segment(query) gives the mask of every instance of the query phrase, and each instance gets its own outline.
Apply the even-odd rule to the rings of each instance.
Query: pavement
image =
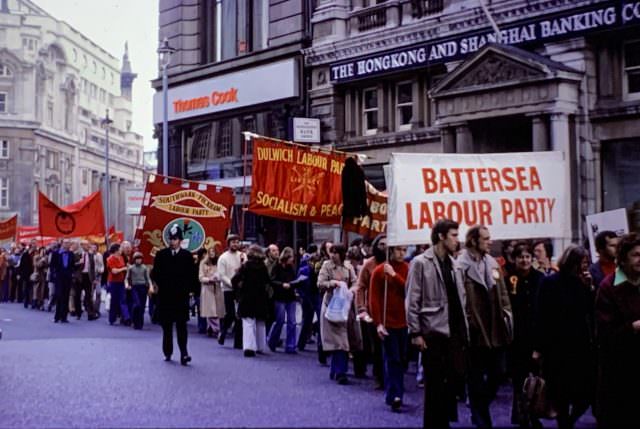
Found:
[[[349,386],[340,386],[329,379],[329,369],[317,362],[314,346],[296,356],[277,352],[254,358],[244,358],[241,351],[232,348],[232,337],[222,347],[213,339],[197,334],[194,320],[189,323],[189,352],[194,361],[186,368],[177,363],[178,353],[176,345],[173,362],[164,362],[161,350],[161,329],[147,322],[141,332],[122,326],[109,326],[104,317],[92,322],[70,318],[70,324],[53,324],[52,313],[24,309],[20,304],[0,303],[0,328],[4,332],[0,344],[0,428],[11,428],[234,427],[373,427],[417,428],[422,426],[423,394],[415,383],[415,366],[411,365],[405,379],[406,393],[402,413],[392,413],[384,403],[382,393],[373,389],[373,380],[352,380]],[[510,400],[509,388],[504,387],[492,407],[495,427],[509,427]],[[460,422],[453,427],[468,427],[470,419],[467,405],[459,404]],[[578,423],[581,428],[595,427],[592,416],[587,415]],[[545,427],[555,427],[555,422],[545,421]]]

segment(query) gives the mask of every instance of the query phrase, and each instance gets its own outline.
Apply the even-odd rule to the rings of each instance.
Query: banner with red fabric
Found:
[[[39,192],[39,226],[41,235],[59,238],[68,238],[92,235],[105,235],[105,231],[104,214],[100,190],[78,201],[63,208],[61,208],[50,200],[41,192]]]
[[[345,153],[320,151],[311,147],[259,138],[253,138],[253,166],[251,195],[248,209],[256,214],[291,220],[329,224],[339,224],[341,220],[342,203],[341,175],[346,157]]]
[[[6,220],[0,222],[0,241],[14,240],[16,236],[17,230],[17,215],[15,215],[10,218]]]
[[[230,226],[234,196],[232,189],[205,183],[151,174],[146,185],[139,223],[135,236],[135,246],[143,253],[144,263],[151,264],[157,251],[168,246],[169,229],[175,224],[181,229],[183,235],[182,248],[194,252],[201,248],[208,248],[224,243]]]
[[[56,241],[56,238],[52,237],[44,237],[40,235],[39,226],[17,226],[16,242],[21,243],[28,243],[35,238],[39,246],[46,246]]]
[[[370,183],[366,182],[367,190],[367,203],[369,210],[369,215],[361,217],[344,219],[343,230],[357,233],[367,238],[374,238],[380,234],[386,234],[387,220],[387,193],[379,191]]]

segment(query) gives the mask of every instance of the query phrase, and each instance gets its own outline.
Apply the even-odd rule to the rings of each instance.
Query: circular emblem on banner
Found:
[[[76,222],[74,218],[71,214],[64,212],[57,212],[55,219],[55,225],[57,230],[62,234],[66,235],[70,234],[74,231],[76,226]]]
[[[167,223],[163,229],[162,238],[166,247],[169,247],[169,235],[171,227],[175,224],[181,229],[183,235],[183,239],[181,243],[182,248],[191,252],[195,252],[203,246],[206,238],[203,226],[196,220],[189,218],[176,218]]]

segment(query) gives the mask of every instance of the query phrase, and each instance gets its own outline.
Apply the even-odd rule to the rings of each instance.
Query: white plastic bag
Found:
[[[342,282],[339,286],[335,288],[331,300],[330,300],[325,313],[325,318],[330,321],[336,323],[347,322],[353,297],[353,293],[348,290],[346,283]]]

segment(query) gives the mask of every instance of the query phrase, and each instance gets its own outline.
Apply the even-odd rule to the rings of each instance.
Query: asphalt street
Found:
[[[349,386],[339,386],[328,378],[328,368],[317,363],[315,352],[308,351],[295,355],[272,353],[254,358],[243,358],[241,351],[233,349],[231,338],[223,348],[215,340],[197,334],[194,321],[190,322],[189,351],[194,360],[189,367],[182,367],[177,361],[178,354],[176,345],[172,362],[163,362],[160,327],[147,323],[141,332],[122,326],[109,326],[104,317],[94,322],[72,320],[69,324],[53,324],[51,313],[23,309],[22,305],[2,303],[0,307],[0,328],[4,331],[0,343],[0,428],[142,427],[422,427],[422,391],[416,387],[414,366],[407,375],[405,405],[402,413],[393,413],[384,405],[382,393],[373,390],[373,380],[353,380]],[[496,426],[509,427],[510,397],[507,389],[502,389],[492,409]],[[460,404],[460,426],[468,426],[469,414],[465,404]],[[594,427],[592,417],[585,416],[578,427]],[[546,421],[545,427],[555,427],[555,423]]]

